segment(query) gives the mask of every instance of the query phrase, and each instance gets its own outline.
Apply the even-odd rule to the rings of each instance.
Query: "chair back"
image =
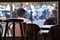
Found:
[[[11,21],[13,25],[13,34],[14,40],[15,40],[15,22],[18,22],[20,26],[21,27],[19,27],[21,32],[22,38],[22,40],[23,40],[23,34],[21,22],[23,22],[23,20],[22,19],[18,19],[12,18],[14,19],[9,18],[11,19],[7,19],[5,20],[6,24],[6,27],[4,37],[6,37],[7,29],[8,29],[8,25]]]
[[[57,26],[53,26],[50,30],[49,32],[52,40],[60,40],[60,25],[55,25]]]
[[[39,31],[40,29],[38,25],[29,23],[27,24],[26,25],[26,30],[29,31]]]
[[[30,40],[28,39],[33,40],[37,40],[37,33],[38,33],[40,29],[38,25],[29,23],[27,24],[26,25],[27,36],[27,40]]]

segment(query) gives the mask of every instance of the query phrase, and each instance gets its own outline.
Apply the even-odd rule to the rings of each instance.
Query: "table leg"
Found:
[[[45,40],[46,40],[46,36],[48,35],[44,34],[43,33],[44,39]]]

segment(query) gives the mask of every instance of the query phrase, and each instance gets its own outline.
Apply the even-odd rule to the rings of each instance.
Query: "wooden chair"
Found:
[[[23,20],[21,19],[16,19],[12,18],[14,19],[9,19],[5,20],[6,24],[5,34],[4,35],[4,40],[6,40],[5,37],[6,39],[6,35],[8,27],[8,23],[11,22],[13,23],[13,40],[15,40],[15,22],[19,22],[21,31],[22,39],[23,40],[24,40],[22,28],[21,22],[23,22]]]
[[[2,40],[3,29],[1,23],[0,26],[0,40]]]
[[[50,30],[47,38],[49,39],[47,40],[60,40],[60,25],[57,25],[53,26]]]
[[[34,40],[35,39],[36,40],[37,40],[37,34],[40,29],[38,25],[29,23],[30,24],[26,24],[26,25],[27,37],[28,39],[27,40],[28,40],[31,39],[29,40]],[[34,37],[34,39],[32,38]]]

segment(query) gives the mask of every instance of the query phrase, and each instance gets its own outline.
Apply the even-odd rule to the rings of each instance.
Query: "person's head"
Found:
[[[37,8],[41,8],[41,4],[37,4]]]
[[[57,17],[57,10],[52,10],[53,15],[56,17]]]
[[[50,17],[54,17],[57,18],[57,10],[52,10],[52,14],[51,12]]]
[[[25,10],[23,8],[19,8],[17,11],[17,16],[20,17],[25,17]]]

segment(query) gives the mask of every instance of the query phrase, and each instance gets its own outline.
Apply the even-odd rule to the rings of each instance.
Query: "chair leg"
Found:
[[[15,22],[13,22],[13,40],[15,40]]]
[[[28,30],[27,32],[27,40],[28,40]]]
[[[20,24],[21,34],[22,36],[22,40],[24,40],[23,32],[21,22]]]
[[[31,32],[27,32],[27,40],[33,40],[33,34]]]
[[[46,34],[44,34],[44,40],[46,40]]]
[[[0,32],[0,40],[2,40],[2,34]]]
[[[4,39],[5,40],[6,40],[6,35],[8,26],[8,22],[7,22],[5,30]]]
[[[35,31],[35,40],[37,40],[37,33]]]

